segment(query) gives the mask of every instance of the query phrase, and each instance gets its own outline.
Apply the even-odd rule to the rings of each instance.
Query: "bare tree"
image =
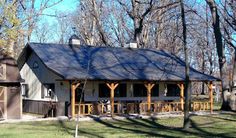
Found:
[[[229,84],[230,90],[229,88],[230,93],[227,93],[227,96],[223,96],[227,99],[227,102],[225,104],[227,103],[228,104],[230,109],[236,111],[236,68],[236,47],[235,43],[236,41],[235,37],[233,37],[236,32],[236,1],[230,0],[224,0],[226,1],[222,1],[217,8],[219,9],[219,14],[221,18],[221,20],[220,20],[223,27],[223,32],[224,32],[223,36],[224,44],[229,52],[229,56],[230,54],[232,58],[229,58],[228,64],[227,70],[230,70],[231,73],[228,78]]]
[[[7,1],[1,1],[0,4],[0,14],[1,12],[0,19],[0,42],[1,46],[5,47],[5,52],[8,53],[14,57],[18,55],[16,52],[19,52],[21,48],[25,45],[25,40],[30,41],[31,35],[35,28],[39,18],[43,15],[43,11],[46,9],[50,8],[62,1],[63,0],[59,0],[55,1],[53,0],[39,1],[41,2],[36,8],[36,4],[35,0],[19,0],[21,1],[14,0],[10,1],[6,0]]]
[[[134,32],[133,33],[133,37],[132,39],[136,41],[139,48],[140,47],[145,47],[145,46],[147,42],[147,37],[146,39],[148,32],[147,34],[148,29],[145,25],[147,24],[146,20],[150,14],[154,10],[162,8],[163,8],[168,5],[166,5],[162,7],[155,7],[155,1],[151,0],[147,1],[139,1],[133,0],[131,1],[131,5],[129,8],[128,4],[126,4],[123,2],[119,0],[118,1],[119,3],[123,8],[126,12],[128,16],[132,19],[133,24],[133,28]]]
[[[106,22],[108,18],[108,14],[105,7],[103,6],[106,6],[104,1],[96,0],[82,0],[80,3],[79,7],[77,8],[78,14],[75,14],[73,17],[74,26],[76,27],[77,31],[78,34],[83,41],[88,44],[95,45],[110,45],[110,41],[108,32],[108,28],[105,26],[107,25]]]
[[[183,43],[185,59],[185,86],[184,93],[185,97],[184,112],[184,126],[183,124],[184,129],[188,129],[190,124],[189,117],[189,111],[190,105],[189,107],[190,103],[189,99],[190,93],[190,87],[189,70],[189,64],[187,42],[187,30],[185,16],[184,1],[182,0],[180,0],[181,11],[181,15],[183,30]]]
[[[22,26],[26,26],[24,27],[27,31],[26,30],[25,34],[27,37],[27,39],[28,43],[31,39],[31,37],[33,30],[34,30],[39,19],[43,14],[43,13],[45,10],[50,8],[56,5],[62,1],[63,0],[55,0],[57,1],[52,0],[40,1],[40,6],[36,8],[36,2],[35,0],[23,1],[25,0],[21,1],[20,0],[20,4],[23,10],[22,11],[22,15],[23,19],[21,20]]]
[[[224,110],[231,110],[229,99],[230,94],[229,91],[229,84],[227,80],[227,67],[225,53],[225,47],[223,46],[223,42],[222,35],[220,27],[220,19],[218,11],[217,6],[214,0],[206,0],[206,1],[210,8],[212,16],[212,22],[215,38],[217,51],[219,63],[220,72],[222,89],[223,99],[223,103],[221,109]]]
[[[65,13],[57,12],[56,15],[55,20],[56,18],[55,29],[56,27],[55,32],[56,36],[55,36],[57,40],[56,41],[57,43],[62,44],[68,43],[69,38],[74,32],[73,27],[74,27],[72,23],[71,25],[71,18],[70,13]]]
[[[53,36],[53,31],[56,31],[52,29],[54,28],[47,22],[43,22],[43,23],[37,25],[32,33],[35,38],[37,42],[44,43],[52,41],[54,39]]]

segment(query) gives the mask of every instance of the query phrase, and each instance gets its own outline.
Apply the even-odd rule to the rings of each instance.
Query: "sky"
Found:
[[[44,11],[45,14],[49,14],[53,15],[57,12],[71,12],[75,10],[79,0],[63,0],[63,1],[57,4],[56,5],[45,10]],[[55,18],[54,17],[46,16],[41,17],[45,20],[47,20],[47,22],[54,22],[55,20]],[[37,0],[36,3],[36,5],[40,5],[40,1],[43,1],[41,0]],[[56,1],[60,1],[58,0],[53,0]]]
[[[59,3],[55,5],[54,6],[44,10],[43,13],[44,14],[51,15],[55,15],[57,13],[71,13],[76,10],[76,8],[79,2],[79,0],[64,0]],[[37,23],[40,27],[40,24],[45,23],[45,22],[49,24],[49,26],[55,25],[57,22],[56,18],[51,16],[42,15],[40,18],[39,22]],[[35,6],[36,8],[40,8],[41,1],[45,1],[43,0],[36,0],[35,2]],[[34,33],[33,32],[31,39],[31,41],[36,42],[38,41]],[[50,1],[55,2],[60,1],[58,0],[52,0]],[[52,42],[55,40],[51,40]],[[57,36],[52,36],[55,37]]]
[[[48,11],[50,12],[51,11],[59,10],[64,11],[68,11],[69,10],[70,11],[75,9],[77,5],[78,1],[79,0],[63,0],[63,1],[49,9]]]

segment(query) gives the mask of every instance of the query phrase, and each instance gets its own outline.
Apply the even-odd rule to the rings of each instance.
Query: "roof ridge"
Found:
[[[80,44],[79,46],[86,47],[102,48],[110,48],[119,49],[123,49],[138,50],[151,50],[160,51],[164,51],[164,52],[172,54],[172,53],[169,52],[164,50],[163,49],[159,50],[155,48],[150,47],[142,48],[137,48],[123,47],[113,46],[97,45],[96,45]],[[30,44],[35,44],[46,45],[44,44],[49,45],[55,45],[59,46],[57,45],[69,46],[69,44],[52,43],[46,43],[34,42],[30,42],[27,44],[32,45]],[[78,45],[77,47],[75,48],[78,48]]]

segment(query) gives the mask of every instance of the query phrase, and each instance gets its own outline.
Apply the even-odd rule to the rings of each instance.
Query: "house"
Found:
[[[113,47],[100,47],[84,45],[78,45],[75,40],[68,44],[29,43],[28,43],[23,50],[18,60],[18,64],[21,76],[25,81],[22,85],[25,94],[23,100],[23,111],[40,114],[50,114],[54,113],[54,116],[64,115],[75,116],[78,112],[81,114],[88,114],[119,113],[150,112],[169,111],[173,110],[178,111],[183,110],[183,106],[185,71],[185,64],[181,59],[174,55],[166,52],[153,49],[121,48]],[[213,81],[217,81],[217,78],[202,73],[190,67],[190,81],[200,81],[209,82],[210,89]],[[212,109],[213,101],[203,103],[195,103],[193,108],[206,109]],[[200,107],[200,104],[205,105]]]
[[[21,79],[19,71],[15,60],[11,57],[5,54],[1,53],[0,58],[0,120],[5,119],[20,119],[22,115],[22,101],[21,96],[20,85],[23,80]]]

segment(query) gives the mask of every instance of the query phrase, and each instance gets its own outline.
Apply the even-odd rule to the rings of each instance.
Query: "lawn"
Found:
[[[192,127],[187,131],[181,129],[183,121],[182,117],[169,118],[151,119],[135,119],[113,120],[106,120],[94,121],[80,122],[79,135],[85,137],[148,137],[236,137],[236,114],[227,113],[223,114],[216,115],[196,116],[192,116],[191,121]],[[48,138],[52,137],[55,138],[73,137],[74,133],[75,123],[74,121],[44,121],[40,122],[29,122],[25,123],[5,124],[0,124],[0,138],[6,137],[29,138],[35,138],[39,137]]]

